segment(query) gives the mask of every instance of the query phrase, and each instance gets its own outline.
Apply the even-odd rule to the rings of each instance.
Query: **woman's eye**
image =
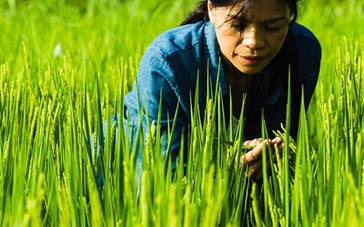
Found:
[[[232,28],[236,30],[243,31],[246,26],[245,24],[241,23],[232,23],[230,24],[231,28]]]
[[[274,31],[278,31],[282,28],[280,27],[266,26],[265,27],[266,30],[274,32]]]
[[[231,28],[239,30],[243,27],[239,24],[230,24]]]

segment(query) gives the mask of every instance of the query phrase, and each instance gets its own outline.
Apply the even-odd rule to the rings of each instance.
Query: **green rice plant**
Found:
[[[206,110],[197,109],[198,97],[192,97],[192,118],[189,138],[183,138],[182,146],[188,150],[188,155],[177,160],[177,168],[172,171],[170,156],[161,155],[159,121],[150,122],[151,132],[146,138],[139,138],[145,149],[140,184],[138,188],[136,167],[137,151],[129,142],[128,134],[121,130],[124,120],[111,121],[110,116],[118,114],[123,117],[123,97],[130,90],[136,75],[139,59],[147,45],[157,34],[181,21],[190,2],[151,2],[144,6],[138,1],[88,1],[86,6],[77,7],[64,1],[54,4],[50,1],[30,1],[26,3],[10,1],[1,8],[0,62],[0,225],[55,226],[61,225],[84,226],[201,226],[213,225],[226,226],[255,225],[266,226],[359,226],[363,221],[363,135],[364,103],[363,94],[363,28],[351,25],[363,20],[363,3],[357,0],[328,2],[306,1],[300,21],[312,29],[321,41],[323,56],[319,81],[308,112],[301,110],[298,138],[293,142],[288,136],[289,126],[277,133],[287,145],[275,165],[269,157],[275,151],[267,149],[264,154],[273,169],[270,175],[264,174],[262,186],[246,178],[237,158],[244,152],[241,138],[244,126],[241,119],[236,135],[226,129],[225,121],[228,117],[221,111],[223,104],[218,88],[212,88],[206,96],[208,103]],[[97,180],[99,170],[104,178],[104,187],[101,193]],[[169,125],[169,139],[175,129],[176,125]],[[165,8],[172,13],[165,16]]]

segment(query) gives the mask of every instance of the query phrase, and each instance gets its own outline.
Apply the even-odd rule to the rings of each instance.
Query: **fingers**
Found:
[[[260,144],[263,140],[261,138],[257,138],[252,140],[247,140],[243,142],[243,145],[246,147],[255,147]]]
[[[250,146],[255,147],[245,154],[241,156],[240,162],[240,166],[245,168],[245,175],[252,178],[257,180],[261,179],[263,175],[262,166],[262,153],[264,149],[265,146],[270,146],[274,150],[278,150],[279,154],[282,150],[283,146],[283,142],[282,138],[277,137],[272,140],[267,140],[257,139],[246,141],[244,142],[244,146]],[[268,160],[267,165],[267,169],[270,173],[270,163]],[[276,160],[276,155],[274,152],[273,157],[273,162],[277,161]]]
[[[247,140],[243,142],[243,145],[246,147],[251,147],[253,151],[256,147],[260,145],[264,142],[267,145],[271,145],[271,146],[273,149],[276,144],[280,149],[283,145],[283,139],[279,137],[277,137],[272,140],[269,139],[265,140],[261,139],[263,138],[258,138],[251,140]]]
[[[264,147],[269,145],[270,143],[270,141],[269,140],[265,140],[260,142],[254,147],[254,148],[245,154],[245,162],[246,164],[250,164],[255,162],[261,159],[262,153]],[[250,144],[254,143],[258,143],[257,142],[253,140]]]
[[[272,144],[283,144],[283,139],[281,137],[278,137],[274,138],[272,141],[271,139]]]

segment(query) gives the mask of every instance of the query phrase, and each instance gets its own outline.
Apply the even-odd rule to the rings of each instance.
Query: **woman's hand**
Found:
[[[253,179],[257,180],[261,180],[263,175],[263,171],[262,167],[263,163],[262,156],[263,148],[268,149],[267,145],[268,146],[272,146],[271,147],[274,152],[275,150],[274,148],[276,144],[278,148],[278,150],[281,154],[283,146],[283,142],[282,138],[277,137],[272,140],[267,140],[257,139],[244,141],[243,145],[246,146],[251,147],[255,147],[246,153],[241,155],[240,160],[240,166],[245,168],[245,175],[252,178]],[[267,165],[269,169],[270,167],[270,163],[267,159]],[[275,157],[274,153],[273,154]]]

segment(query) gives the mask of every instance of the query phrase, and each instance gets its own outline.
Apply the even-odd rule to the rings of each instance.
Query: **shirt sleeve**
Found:
[[[145,145],[147,137],[150,133],[149,127],[153,124],[160,130],[160,137],[155,139],[161,147],[162,155],[171,157],[172,164],[172,168],[175,168],[177,159],[180,154],[181,139],[187,131],[188,123],[187,116],[179,107],[179,95],[171,84],[165,78],[173,78],[174,73],[168,63],[156,47],[149,47],[142,58],[139,67],[137,79],[133,89],[126,97],[124,101],[124,126],[129,133],[129,137],[132,136],[133,144],[138,143],[139,150],[138,159],[140,169],[143,155],[141,147]],[[144,144],[140,144],[142,140],[138,140],[136,134],[139,127],[142,131]]]
[[[293,73],[297,74],[300,83],[303,87],[304,91],[304,96],[305,108],[307,109],[316,86],[319,74],[320,68],[321,56],[322,52],[321,50],[321,46],[318,40],[311,31],[301,25],[296,24],[292,26],[292,33],[294,37],[293,41],[291,44],[291,51],[291,55],[292,67]]]
[[[294,37],[291,48],[291,52],[292,60],[291,64],[292,68],[291,74],[292,83],[291,87],[292,91],[291,120],[291,135],[296,138],[298,131],[299,116],[301,104],[302,88],[304,93],[304,102],[305,110],[307,110],[310,102],[317,83],[320,69],[321,55],[321,47],[319,42],[312,32],[302,25],[294,24],[291,29]]]

